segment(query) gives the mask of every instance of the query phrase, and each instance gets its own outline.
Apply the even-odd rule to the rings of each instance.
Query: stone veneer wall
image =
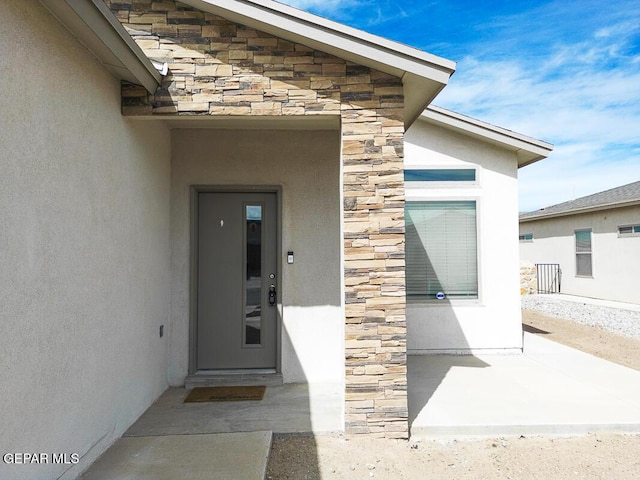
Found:
[[[408,437],[407,376],[404,262],[403,87],[400,79],[270,35],[211,14],[198,11],[174,1],[130,0],[104,0],[150,59],[169,63],[169,72],[161,87],[151,97],[139,86],[123,84],[123,115],[181,115],[278,116],[339,115],[341,119],[344,205],[344,239],[346,324],[346,433],[401,438]]]
[[[521,295],[528,295],[537,294],[537,270],[536,265],[530,262],[526,261],[520,261],[520,289]]]

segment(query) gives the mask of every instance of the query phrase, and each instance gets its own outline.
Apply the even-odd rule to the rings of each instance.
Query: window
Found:
[[[476,169],[417,169],[415,170],[405,170],[404,175],[405,181],[434,182],[476,182]]]
[[[619,236],[639,236],[640,234],[640,225],[631,225],[627,226],[622,226],[618,227],[618,232]]]
[[[576,253],[576,276],[585,276],[592,277],[592,252],[591,229],[586,229],[584,230],[579,230],[575,231]]]
[[[533,234],[531,233],[527,233],[529,234],[525,234],[519,235],[519,241],[524,242],[529,242],[533,241]]]
[[[476,201],[408,201],[405,206],[406,238],[406,275],[407,295],[409,299],[424,300],[435,300],[440,291],[449,299],[478,299],[478,291]]]

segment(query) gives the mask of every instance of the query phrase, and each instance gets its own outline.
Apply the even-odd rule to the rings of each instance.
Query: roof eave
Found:
[[[442,90],[445,88],[446,84],[432,82],[416,75],[407,74],[401,79],[403,80],[405,101],[405,116],[404,120],[405,126],[406,130],[422,115],[424,111]]]
[[[524,223],[537,220],[582,214],[586,213],[590,213],[598,211],[609,210],[616,208],[623,208],[638,205],[640,205],[640,199],[631,200],[622,202],[615,202],[594,206],[575,209],[560,212],[550,213],[543,213],[518,219],[520,223]]]
[[[529,165],[549,157],[550,152],[542,153],[541,152],[535,153],[528,150],[518,150],[517,152],[518,164],[518,168],[522,168]]]
[[[102,0],[40,0],[45,6],[62,24],[118,78],[132,83],[141,85],[153,94],[161,82],[161,75]]]
[[[469,136],[481,139],[515,152],[517,156],[518,168],[526,166],[549,156],[553,149],[553,145],[488,123],[436,106],[429,106],[422,113],[421,118],[426,121],[458,132]]]
[[[405,101],[405,128],[408,128],[446,85],[455,70],[455,62],[373,35],[270,0],[182,0],[185,4],[198,9],[259,30],[336,56],[360,65],[369,67],[402,79],[404,87]]]

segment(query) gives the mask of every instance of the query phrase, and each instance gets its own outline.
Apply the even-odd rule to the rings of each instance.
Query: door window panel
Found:
[[[262,205],[245,205],[245,236],[246,254],[245,258],[246,266],[245,296],[244,345],[261,345],[262,309],[262,228],[263,209]]]

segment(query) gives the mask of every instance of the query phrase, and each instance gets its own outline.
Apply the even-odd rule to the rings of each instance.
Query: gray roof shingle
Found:
[[[585,210],[619,206],[619,205],[637,201],[640,202],[640,181],[632,183],[580,198],[533,211],[520,214],[520,221],[551,216],[567,215]]]

